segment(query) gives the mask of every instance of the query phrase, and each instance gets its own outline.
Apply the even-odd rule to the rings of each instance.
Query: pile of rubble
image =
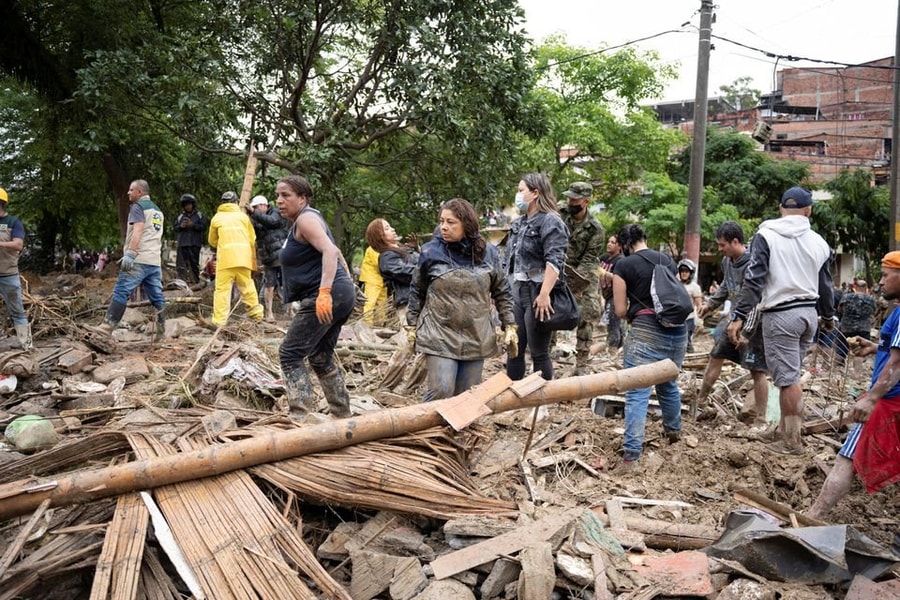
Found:
[[[57,281],[31,297],[38,350],[27,357],[11,348],[0,356],[0,373],[17,376],[13,391],[0,392],[0,418],[4,427],[26,415],[0,453],[0,598],[185,598],[504,599],[705,597],[710,598],[900,598],[891,545],[897,518],[894,489],[869,497],[857,487],[833,515],[846,524],[829,527],[803,517],[834,455],[850,390],[866,386],[866,373],[821,364],[805,381],[807,397],[806,456],[773,457],[738,419],[749,385],[738,370],[726,371],[712,398],[719,416],[701,424],[685,419],[682,441],[670,445],[658,421],[648,422],[647,447],[639,472],[623,474],[616,469],[622,432],[622,390],[648,379],[617,370],[618,356],[600,351],[593,364],[596,375],[545,382],[535,376],[514,384],[504,377],[500,360],[488,361],[485,383],[458,398],[421,405],[422,366],[394,330],[373,330],[357,321],[345,329],[338,351],[351,388],[353,418],[299,427],[286,419],[275,353],[286,323],[254,326],[235,315],[235,325],[214,331],[205,320],[209,298],[180,289],[166,292],[182,316],[167,319],[167,340],[152,344],[140,307],[129,311],[113,347],[102,345],[83,326],[106,288],[72,278],[70,286]],[[678,379],[687,399],[696,390],[705,360],[703,353],[690,356]],[[47,436],[18,449],[24,431],[33,426]],[[567,339],[559,339],[558,371],[568,369]]]

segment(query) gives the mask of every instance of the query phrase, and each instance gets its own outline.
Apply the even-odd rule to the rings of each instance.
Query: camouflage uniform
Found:
[[[875,299],[871,295],[852,292],[843,295],[838,308],[838,312],[840,316],[840,330],[846,337],[859,336],[869,340],[871,332],[876,305]]]
[[[577,220],[563,208],[561,215],[570,233],[566,262],[566,266],[576,271],[589,282],[584,289],[572,290],[581,309],[582,319],[576,331],[576,374],[583,374],[588,361],[593,335],[594,324],[600,321],[600,310],[599,277],[598,270],[600,256],[605,253],[606,236],[603,226],[589,212],[581,221]],[[569,189],[574,189],[580,184],[576,183]]]

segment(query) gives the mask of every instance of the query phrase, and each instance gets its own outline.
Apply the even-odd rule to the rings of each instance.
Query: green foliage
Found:
[[[535,51],[535,69],[541,76],[530,97],[541,115],[540,129],[527,132],[520,140],[522,157],[526,170],[544,171],[552,174],[558,189],[575,180],[588,179],[595,183],[595,197],[605,202],[618,196],[645,171],[662,171],[671,150],[683,142],[683,136],[676,130],[663,128],[649,109],[640,107],[639,103],[660,94],[665,80],[673,77],[673,69],[661,64],[654,53],[642,54],[631,48],[608,53],[567,45],[564,37],[557,35],[546,39]]]
[[[817,203],[814,207],[812,221],[814,228],[822,234],[832,247],[841,247],[844,251],[851,252],[863,261],[867,281],[876,281],[875,272],[881,258],[889,249],[889,236],[885,232],[890,231],[890,202],[888,187],[873,188],[871,173],[860,169],[842,170],[836,178],[826,183],[825,188],[834,195],[831,201]]]
[[[722,93],[726,101],[737,110],[744,110],[753,108],[758,105],[761,95],[761,90],[749,87],[752,82],[752,77],[744,76],[736,79],[732,84],[726,85],[722,85],[718,88]]]
[[[715,188],[719,202],[734,206],[742,216],[764,219],[778,217],[778,201],[785,190],[793,186],[802,184],[808,178],[808,166],[801,162],[775,160],[757,150],[755,142],[748,137],[739,133],[709,128],[707,134],[704,180],[705,187]],[[684,184],[688,184],[690,167],[690,146],[686,146],[669,164],[669,173],[673,180]]]
[[[615,226],[609,231],[617,231],[623,226],[632,222],[639,222],[647,234],[649,246],[654,247],[664,244],[676,255],[685,231],[688,191],[687,185],[673,181],[665,174],[648,173],[643,177],[641,191],[625,194],[611,203],[608,211]],[[717,248],[714,233],[717,227],[726,220],[737,220],[748,233],[758,227],[758,219],[742,219],[736,207],[721,202],[715,189],[707,187],[704,191],[704,209],[701,222],[701,251],[715,252]]]

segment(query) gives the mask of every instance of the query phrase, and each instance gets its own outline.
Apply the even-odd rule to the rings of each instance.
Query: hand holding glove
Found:
[[[513,358],[519,356],[517,325],[507,325],[505,329],[504,338],[504,344],[506,347],[508,357]]]
[[[134,267],[135,261],[137,256],[137,252],[132,250],[127,250],[124,254],[123,258],[120,261],[120,270],[126,272],[131,271]]]
[[[333,301],[331,293],[331,287],[323,287],[319,289],[318,296],[316,300],[316,313],[318,321],[322,324],[331,323],[333,319]]]
[[[410,346],[414,348],[416,341],[416,330],[415,326],[405,326],[404,328],[406,332],[407,340]]]

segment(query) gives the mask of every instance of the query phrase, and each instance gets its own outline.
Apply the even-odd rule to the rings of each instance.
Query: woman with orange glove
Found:
[[[341,328],[350,315],[356,300],[355,287],[346,271],[340,251],[333,242],[330,230],[319,212],[310,206],[313,195],[312,187],[304,177],[293,175],[279,180],[276,190],[279,213],[293,222],[291,231],[280,253],[285,302],[299,302],[299,309],[288,330],[279,352],[284,385],[292,418],[302,420],[315,409],[314,396],[306,361],[318,377],[332,416],[341,418],[350,416],[349,399],[341,367],[334,363],[333,356]]]

